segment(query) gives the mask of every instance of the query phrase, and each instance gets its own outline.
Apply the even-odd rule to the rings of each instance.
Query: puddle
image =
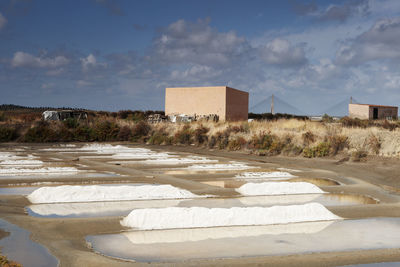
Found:
[[[162,261],[173,262],[193,259],[246,257],[276,255],[285,255],[311,253],[339,251],[346,251],[395,248],[400,248],[400,218],[375,218],[374,219],[348,220],[329,222],[313,222],[297,224],[239,227],[232,227],[185,229],[146,231],[133,231],[114,234],[87,236],[86,240],[95,251],[111,257],[142,262],[157,262]]]
[[[173,200],[150,200],[130,201],[71,203],[43,204],[34,204],[26,207],[29,215],[36,217],[43,217],[60,218],[58,217],[71,218],[103,217],[110,216],[127,216],[133,209],[148,208],[186,207],[224,208],[237,207],[269,207],[279,205],[286,205],[303,204],[312,202],[316,202],[326,206],[338,206],[368,204],[375,204],[376,202],[371,198],[360,196],[337,194],[304,194],[302,195],[257,196],[230,198],[214,198],[182,200],[175,199]]]
[[[49,253],[48,249],[38,243],[34,242],[30,239],[30,232],[0,219],[0,228],[10,233],[10,235],[0,240],[1,251],[3,255],[7,256],[9,260],[15,261],[25,266],[39,266],[43,267],[58,266],[58,260],[54,256]]]

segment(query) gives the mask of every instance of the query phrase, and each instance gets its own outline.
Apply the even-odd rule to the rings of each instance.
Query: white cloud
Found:
[[[5,26],[7,24],[7,20],[0,12],[0,30],[2,30]]]
[[[161,60],[165,63],[181,63],[185,64],[189,63],[203,65],[226,65],[230,63],[237,57],[241,55],[247,49],[247,43],[245,38],[237,36],[236,32],[219,32],[215,29],[209,26],[209,20],[200,20],[195,23],[188,22],[184,20],[179,20],[169,25],[155,40],[153,45],[154,59],[158,61]]]
[[[85,73],[86,72],[91,69],[97,67],[105,67],[107,66],[106,63],[100,63],[99,61],[98,63],[96,58],[93,54],[89,54],[86,58],[81,58],[82,69]]]
[[[300,46],[295,46],[291,45],[289,41],[279,38],[275,38],[264,46],[260,48],[260,52],[262,57],[266,62],[270,64],[290,67],[291,66],[297,66],[305,64],[307,61],[305,54],[304,48]]]
[[[371,28],[355,38],[346,45],[344,45],[336,52],[336,61],[340,64],[352,64],[350,65],[362,64],[369,61],[378,60],[400,60],[400,17],[395,17],[397,18],[384,19],[377,21]]]
[[[11,61],[11,66],[14,67],[22,67],[43,68],[54,68],[65,65],[69,63],[69,61],[66,57],[62,56],[56,56],[52,58],[50,57],[38,57],[31,55],[31,54],[19,51],[15,53]]]

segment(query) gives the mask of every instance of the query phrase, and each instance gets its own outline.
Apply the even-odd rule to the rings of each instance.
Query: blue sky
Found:
[[[229,0],[200,1],[188,0],[184,1],[76,0],[37,0],[0,0],[0,102],[32,106],[65,106],[104,110],[139,109],[164,109],[164,87],[226,85],[250,92],[250,107],[273,94],[308,114],[319,114],[352,96],[360,102],[393,105],[400,103],[400,0],[303,1],[296,0],[264,1],[247,1]],[[268,110],[261,105],[258,112]]]

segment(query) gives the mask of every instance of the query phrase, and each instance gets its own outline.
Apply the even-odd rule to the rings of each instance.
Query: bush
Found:
[[[239,136],[234,139],[229,141],[227,146],[228,150],[234,151],[236,150],[240,150],[247,144],[246,140],[242,137]]]
[[[159,131],[154,131],[150,137],[148,141],[148,144],[157,145],[165,144],[169,145],[172,144],[173,138],[168,135],[163,128]]]
[[[94,130],[86,125],[79,125],[74,131],[74,140],[77,141],[85,142],[89,141],[94,141],[95,139],[95,135]]]
[[[308,146],[315,142],[315,138],[316,138],[314,134],[310,131],[308,131],[302,134],[303,144],[306,146]]]
[[[367,152],[363,150],[359,150],[352,152],[351,156],[351,160],[355,162],[358,162],[366,158],[367,156]]]
[[[121,141],[129,141],[132,137],[132,130],[127,126],[122,126],[124,127],[120,128],[118,135],[118,140]]]
[[[207,133],[209,132],[209,128],[207,128],[202,125],[201,125],[197,127],[194,132],[194,139],[195,143],[199,145],[199,144],[203,144],[204,142],[208,141]]]
[[[0,121],[5,121],[6,119],[5,113],[4,112],[0,112]]]
[[[151,129],[151,128],[147,122],[143,121],[140,121],[136,123],[132,130],[132,140],[135,141],[139,140],[139,139],[148,135]]]
[[[381,143],[378,137],[372,134],[368,137],[367,141],[367,145],[371,151],[373,153],[377,155],[379,152],[381,147]]]
[[[270,133],[264,134],[266,133],[261,133],[258,135],[253,135],[249,143],[250,148],[261,150],[269,150],[273,142],[273,137]]]
[[[322,121],[326,123],[332,123],[334,121],[333,117],[332,117],[325,113],[322,117]]]
[[[73,129],[78,127],[79,123],[77,119],[73,118],[69,118],[63,121],[64,126],[71,129],[72,127]]]
[[[0,142],[7,142],[15,140],[17,137],[17,131],[16,129],[12,127],[0,126]]]
[[[54,142],[59,141],[59,137],[57,132],[51,128],[49,123],[44,121],[40,121],[37,125],[30,128],[27,131],[22,137],[22,141],[25,142]]]
[[[341,135],[332,135],[334,136],[329,136],[328,141],[330,145],[330,154],[332,155],[336,155],[336,154],[344,149],[349,147],[348,138],[348,137]]]
[[[174,139],[175,143],[182,144],[190,144],[192,143],[193,129],[192,131],[189,125],[185,125],[182,129],[175,133]]]
[[[356,127],[365,128],[369,125],[369,121],[367,120],[361,120],[357,118],[350,118],[346,116],[346,117],[341,118],[340,123],[345,127]]]
[[[303,149],[303,156],[308,158],[319,157],[324,157],[329,155],[330,151],[330,144],[327,142],[322,142],[317,145],[318,146],[312,147],[307,147]]]
[[[116,123],[109,121],[105,120],[107,121],[100,121],[96,123],[93,130],[94,130],[95,140],[98,141],[113,141],[117,140],[120,129],[119,127]]]

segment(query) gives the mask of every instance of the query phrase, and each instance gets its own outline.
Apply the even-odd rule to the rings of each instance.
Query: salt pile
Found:
[[[177,207],[133,210],[130,214],[121,221],[121,225],[142,230],[163,229],[188,228],[216,227],[223,226],[242,226],[259,225],[282,224],[300,222],[337,220],[341,218],[332,213],[319,203],[307,203],[309,204],[298,205],[265,207],[244,207],[222,208],[207,208],[195,207],[185,208]]]
[[[19,160],[13,159],[11,160],[4,160],[0,161],[0,165],[6,165],[6,166],[11,165],[15,165],[32,166],[43,165],[43,162],[39,160],[32,160],[26,159],[28,160],[23,159]]]
[[[217,171],[226,170],[240,170],[257,168],[259,167],[250,166],[244,163],[231,161],[230,163],[224,164],[210,164],[194,165],[188,166],[187,169],[194,170],[200,170],[198,171],[207,170],[213,170]]]
[[[73,167],[47,167],[43,168],[30,168],[32,169],[24,168],[12,168],[0,169],[0,175],[19,175],[28,173],[32,173],[59,174],[69,174],[75,172],[79,172],[79,170]]]
[[[90,144],[80,148],[80,151],[96,153],[97,154],[112,154],[108,157],[115,159],[159,159],[177,157],[165,152],[158,153],[149,149],[143,148],[131,148],[124,146],[118,145],[114,146],[109,144]]]
[[[265,182],[261,183],[247,183],[236,189],[235,190],[239,193],[245,196],[253,196],[274,195],[299,194],[318,194],[325,193],[321,189],[313,184],[305,182]]]
[[[236,179],[258,179],[263,180],[261,179],[276,180],[286,180],[290,178],[297,177],[287,172],[275,171],[277,172],[246,172],[240,173],[235,176]]]
[[[334,221],[319,221],[315,222],[308,222],[259,226],[241,226],[221,227],[199,228],[177,229],[143,231],[136,231],[124,232],[123,235],[127,237],[132,244],[147,244],[168,243],[189,242],[202,241],[200,240],[212,239],[233,238],[266,235],[294,234],[298,233],[305,234],[311,234],[319,232],[331,225]]]
[[[168,185],[142,185],[134,186],[136,185],[111,186],[109,185],[105,186],[97,185],[75,186],[63,185],[65,186],[47,187],[42,187],[36,190],[29,195],[28,198],[32,203],[54,203],[77,202],[111,201],[141,200],[158,199],[174,199],[195,198],[200,196],[194,194],[189,191]]]
[[[205,157],[193,156],[187,156],[189,157],[181,158],[166,158],[152,159],[148,159],[143,161],[139,161],[140,163],[149,164],[169,165],[183,164],[200,163],[211,163],[218,162],[218,160],[212,160]]]
[[[58,216],[59,217],[91,217],[114,216],[127,216],[133,209],[144,208],[160,208],[178,206],[182,200],[174,199],[169,199],[167,200],[151,200],[129,201],[119,201],[97,202],[62,203],[40,204],[34,204],[27,207],[31,214],[35,216],[50,217]]]

